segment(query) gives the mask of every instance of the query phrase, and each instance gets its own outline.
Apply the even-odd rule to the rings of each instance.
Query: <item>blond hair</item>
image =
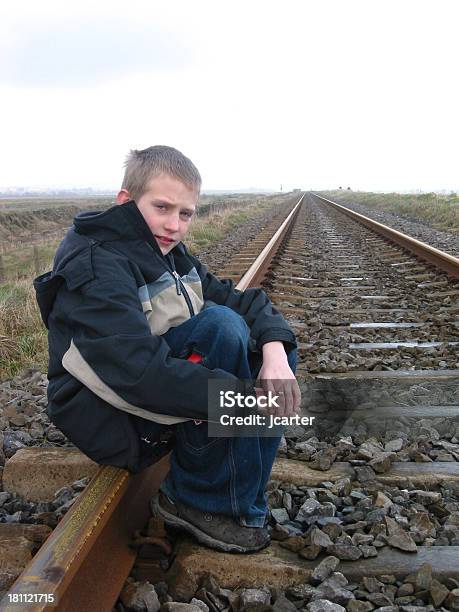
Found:
[[[161,174],[166,174],[181,181],[190,188],[199,192],[201,187],[201,176],[195,165],[188,158],[175,148],[163,145],[155,145],[143,150],[131,150],[125,161],[125,172],[121,189],[126,189],[134,200],[138,200],[148,188],[148,183],[152,178]]]

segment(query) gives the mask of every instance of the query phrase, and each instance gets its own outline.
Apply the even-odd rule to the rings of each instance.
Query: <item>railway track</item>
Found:
[[[339,572],[354,583],[366,576],[394,578],[378,587],[380,595],[365,599],[373,607],[395,604],[399,580],[428,563],[435,579],[449,580],[446,594],[435,582],[435,603],[448,601],[453,610],[459,575],[459,423],[453,421],[459,416],[458,299],[459,260],[423,250],[422,244],[409,245],[404,237],[392,235],[390,240],[404,240],[402,248],[358,223],[330,202],[311,194],[302,197],[291,217],[269,242],[270,228],[227,265],[219,275],[239,280],[249,265],[253,266],[238,285],[240,289],[263,282],[275,305],[288,317],[300,340],[299,377],[309,413],[317,415],[318,432],[289,428],[273,471],[269,494],[273,515],[273,544],[267,551],[242,558],[209,551],[186,541],[180,544],[168,576],[183,601],[206,570],[212,572],[225,587],[268,585],[288,590],[309,580],[323,555],[335,554],[340,561]],[[103,466],[8,593],[53,593],[62,610],[110,610],[134,563],[135,553],[128,545],[133,532],[148,523],[148,499],[168,467],[166,460],[134,478],[123,470]],[[407,599],[394,605],[410,605],[417,600],[430,603],[432,578],[420,582]],[[307,605],[312,592],[302,589],[291,594],[298,610]],[[140,563],[139,576],[147,577],[157,571],[158,564]],[[263,263],[260,248],[266,253],[272,249],[273,264]],[[26,609],[46,610],[46,603]],[[407,248],[417,249],[417,257],[406,252]],[[366,516],[378,510],[369,523]],[[304,521],[295,520],[301,510]],[[340,593],[342,604],[348,595]]]

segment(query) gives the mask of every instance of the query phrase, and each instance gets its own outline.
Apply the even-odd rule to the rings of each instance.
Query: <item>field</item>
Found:
[[[45,372],[47,368],[47,335],[36,304],[32,281],[35,276],[52,268],[52,262],[56,248],[67,230],[75,213],[79,210],[86,210],[94,205],[94,201],[80,200],[76,206],[75,201],[50,201],[48,208],[45,201],[41,200],[38,208],[34,208],[35,204],[25,200],[12,203],[18,208],[1,213],[2,206],[11,205],[0,202],[0,236],[2,248],[0,252],[0,381],[7,379],[29,367],[36,367]],[[193,221],[186,243],[192,252],[198,252],[200,248],[214,243],[239,225],[277,204],[281,198],[270,196],[237,194],[223,197],[203,196],[198,205],[199,213]],[[110,199],[96,204],[100,210],[110,205]]]
[[[459,196],[453,193],[448,195],[434,193],[412,194],[386,193],[358,192],[338,190],[323,192],[324,196],[345,203],[345,201],[358,203],[378,210],[400,215],[412,221],[424,222],[436,229],[459,234]]]

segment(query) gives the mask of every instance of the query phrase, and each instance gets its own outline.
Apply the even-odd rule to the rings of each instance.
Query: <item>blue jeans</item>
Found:
[[[206,512],[232,516],[243,525],[261,528],[264,524],[267,512],[265,491],[280,440],[280,437],[210,438],[207,433],[207,423],[196,424],[193,420],[176,426],[177,443],[171,457],[171,470],[160,488],[173,500],[180,501]],[[204,310],[176,328],[171,328],[163,337],[169,345],[174,357],[185,358],[192,352],[203,356],[202,365],[210,369],[221,368],[243,379],[255,379],[262,364],[260,353],[249,352],[248,346],[250,331],[242,317],[226,306],[213,306]],[[289,366],[295,371],[296,363],[296,349],[288,353]]]

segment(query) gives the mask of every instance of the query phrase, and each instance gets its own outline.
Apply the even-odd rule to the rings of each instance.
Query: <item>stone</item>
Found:
[[[367,499],[367,495],[361,491],[357,489],[352,489],[349,495],[349,496],[352,500],[363,501],[361,500]]]
[[[343,519],[337,516],[323,516],[325,517],[320,517],[317,521],[317,525],[323,527],[330,524],[334,524],[339,526],[343,523]]]
[[[318,599],[308,604],[306,608],[307,612],[346,612],[346,608],[338,604],[333,603],[325,599]]]
[[[3,506],[4,503],[8,502],[11,498],[11,494],[5,491],[1,491],[3,492],[0,492],[0,507]]]
[[[327,553],[331,554],[341,560],[355,560],[359,559],[363,555],[362,551],[356,546],[347,544],[333,544],[327,548]]]
[[[256,588],[260,586],[282,590],[286,588],[307,582],[311,574],[311,570],[301,566],[297,561],[285,560],[286,553],[280,548],[278,543],[274,542],[267,548],[259,552],[248,555],[236,555],[229,553],[224,553],[200,546],[188,539],[183,539],[177,545],[175,558],[168,571],[167,578],[171,594],[174,600],[189,601],[196,593],[205,575],[211,574],[222,588],[234,590],[239,587],[244,588]]]
[[[280,547],[284,548],[293,552],[298,552],[302,550],[305,546],[305,539],[300,536],[293,536],[281,542],[280,543]]]
[[[359,547],[362,552],[364,558],[376,557],[378,555],[376,546],[370,545],[366,545],[364,544],[359,546]]]
[[[432,569],[431,565],[427,563],[423,563],[417,572],[415,585],[417,591],[424,590],[429,590],[431,585],[432,579]]]
[[[331,523],[329,523],[322,527],[322,532],[326,533],[330,538],[333,541],[337,540],[335,539],[340,536],[343,530],[341,526],[337,524]]]
[[[347,578],[340,572],[333,572],[330,577],[325,580],[322,584],[320,588],[324,585],[331,585],[335,586],[344,587],[348,585],[349,584]]]
[[[161,612],[201,612],[202,609],[198,605],[185,603],[173,602],[167,602],[161,606]],[[146,610],[146,608],[142,608],[141,610]]]
[[[341,503],[339,497],[329,490],[327,489],[320,489],[316,491],[317,500],[321,502],[321,503],[326,502],[330,502],[336,506],[336,505]]]
[[[365,516],[367,523],[371,524],[375,524],[380,525],[384,520],[385,515],[386,517],[387,511],[385,508],[378,508],[376,509],[371,511]]]
[[[416,502],[421,504],[425,506],[436,503],[441,501],[441,492],[437,492],[418,490],[416,490],[411,492],[413,495]]]
[[[449,590],[454,590],[455,588],[459,588],[459,581],[454,579],[454,578],[449,577],[445,577],[442,581],[442,582],[448,589]]]
[[[24,536],[19,534],[12,537],[0,539],[0,548],[1,570],[3,572],[12,574],[15,578],[21,573],[24,568],[32,559],[32,552],[35,547],[32,541]],[[15,525],[15,527],[20,527],[20,525]]]
[[[382,452],[367,464],[377,473],[385,473],[389,471],[391,466],[391,461],[395,455],[392,453],[386,453]]]
[[[436,529],[434,523],[430,519],[428,512],[421,512],[413,516],[410,527],[419,531],[422,535],[435,538],[437,534]]]
[[[439,607],[445,600],[449,594],[449,590],[445,586],[435,579],[432,579],[429,592],[433,603],[435,607]]]
[[[201,600],[194,598],[192,598],[190,602],[190,604],[194,605],[198,607],[199,607],[202,612],[209,612],[209,608],[207,604]]]
[[[335,542],[335,544],[339,544],[341,545],[343,544],[348,545],[352,545],[352,538],[348,535],[344,533],[338,537]]]
[[[69,485],[80,478],[94,475],[99,466],[78,450],[57,448],[37,448],[21,448],[6,462],[3,474],[3,483],[4,489],[22,498],[32,501],[53,501],[55,492],[64,486]]]
[[[348,612],[369,612],[375,608],[370,602],[366,601],[358,600],[354,599],[349,601],[346,608]]]
[[[273,612],[297,612],[296,606],[291,602],[283,595],[281,594],[276,600],[272,607],[269,609]]]
[[[300,557],[301,557],[308,560],[312,560],[316,559],[322,550],[322,547],[319,545],[311,545],[304,547],[299,553]]]
[[[336,458],[338,450],[334,447],[328,447],[317,452],[312,458],[312,461],[308,464],[311,469],[323,471],[329,470]]]
[[[285,438],[294,440],[300,438],[304,435],[306,430],[302,427],[298,425],[291,425],[285,428],[284,434]]]
[[[459,611],[459,588],[454,588],[456,589],[451,590],[447,597],[445,601],[445,606],[448,610],[456,612]]]
[[[308,584],[302,584],[293,587],[289,587],[286,592],[287,596],[295,600],[304,600],[305,602],[309,602],[316,591],[314,587]]]
[[[311,517],[315,515],[319,515],[320,509],[321,511],[322,505],[317,500],[313,499],[308,499],[303,503],[298,512],[295,518],[296,521],[305,522]]]
[[[414,593],[414,586],[411,582],[406,582],[401,585],[398,589],[396,593],[397,597],[403,597],[411,595]]]
[[[335,517],[336,512],[337,508],[336,507],[332,502],[326,501],[322,503],[322,506],[319,512],[320,515],[325,518],[330,518]]]
[[[310,545],[317,545],[326,548],[332,545],[333,543],[329,536],[318,528],[314,528],[310,534]]]
[[[371,481],[375,479],[375,472],[370,466],[366,465],[364,466],[359,466],[355,467],[356,477],[359,482],[364,483]]]
[[[345,477],[337,480],[335,484],[336,489],[336,493],[339,495],[349,495],[352,489],[351,480],[349,477]]]
[[[280,508],[276,509],[271,509],[271,514],[275,521],[279,524],[284,524],[290,520],[290,518],[285,508]]]
[[[276,489],[274,490],[269,492],[268,496],[267,497],[268,504],[271,510],[272,513],[274,509],[282,509],[283,507],[283,495],[281,490],[280,489]]]
[[[313,595],[312,601],[319,599],[324,599],[331,600],[336,603],[340,605],[346,606],[351,599],[355,599],[354,594],[350,591],[344,588],[337,586],[333,584],[326,584],[325,582],[319,586],[315,595]]]
[[[378,592],[374,593],[371,593],[367,594],[367,600],[374,604],[375,605],[379,608],[385,606],[391,606],[393,602],[392,602],[388,596],[382,593]]]
[[[395,548],[408,552],[417,552],[417,547],[414,541],[409,534],[400,527],[395,520],[391,518],[386,516],[385,519],[388,535],[389,536],[387,541],[389,545]]]
[[[2,462],[5,458],[3,457],[10,458],[17,452],[21,449],[24,449],[25,445],[22,443],[18,437],[17,432],[12,431],[10,432],[5,432],[3,443]]]
[[[395,584],[396,580],[396,576],[392,574],[383,574],[379,576],[380,583],[381,582],[387,585],[391,585]]]
[[[369,592],[381,592],[383,585],[379,580],[374,577],[370,576],[371,577],[363,577],[362,582],[363,585],[365,589]]]
[[[378,491],[375,498],[374,502],[374,506],[380,508],[389,508],[392,504],[393,503],[383,492],[379,491]]]
[[[271,594],[268,588],[265,587],[261,588],[251,588],[242,590],[239,595],[239,609],[244,610],[252,610],[258,612],[269,608],[271,601]]]
[[[148,582],[129,582],[123,589],[120,595],[120,600],[124,606],[136,612],[143,612],[146,610],[153,612],[158,612],[161,606],[156,592],[153,585]]]
[[[356,533],[354,533],[352,537],[352,544],[356,546],[360,545],[361,544],[370,544],[374,541],[374,536],[370,534]]]
[[[27,421],[26,417],[23,413],[19,413],[15,415],[14,415],[9,419],[11,423],[15,426],[19,427],[23,427],[26,423]]]
[[[372,460],[376,455],[381,453],[382,447],[377,441],[373,439],[374,440],[368,440],[360,445],[358,449],[356,454],[358,458],[366,460]]]
[[[331,575],[336,570],[339,565],[339,559],[334,556],[328,556],[324,558],[314,570],[311,576],[311,582],[313,585],[317,585],[321,583]]]
[[[358,522],[348,524],[343,527],[344,530],[348,535],[353,532],[359,532],[357,531],[367,527],[367,522],[360,519],[356,521]],[[353,520],[360,517],[361,515],[364,516],[364,514],[359,512],[358,514],[357,512],[346,516],[346,520]]]
[[[281,541],[285,540],[290,537],[290,534],[288,530],[284,526],[277,524],[275,524],[271,532],[271,539]]]
[[[52,530],[49,526],[38,524],[8,524],[0,523],[0,540],[3,541],[10,538],[13,540],[17,537],[22,536],[34,543],[41,545],[51,532]]]
[[[385,444],[384,450],[388,452],[395,452],[400,451],[403,447],[403,439],[401,438],[396,438],[392,440],[391,440]]]
[[[292,536],[296,535],[301,536],[303,535],[304,531],[300,522],[292,521],[290,521],[286,523],[281,526],[286,529],[288,531],[289,537]]]
[[[295,444],[294,449],[296,451],[300,453],[302,458],[306,459],[304,460],[309,460],[310,457],[317,452],[317,449],[313,446],[307,442],[300,442]]]
[[[284,456],[288,449],[287,442],[284,436],[282,436],[282,437],[279,444],[278,451],[279,454],[283,454]]]
[[[337,447],[342,450],[351,450],[355,448],[355,446],[353,443],[351,436],[345,436],[341,438],[336,442],[336,447]]]
[[[285,491],[282,497],[282,502],[284,507],[287,511],[287,512],[291,511],[293,507],[293,503],[291,494]]]

